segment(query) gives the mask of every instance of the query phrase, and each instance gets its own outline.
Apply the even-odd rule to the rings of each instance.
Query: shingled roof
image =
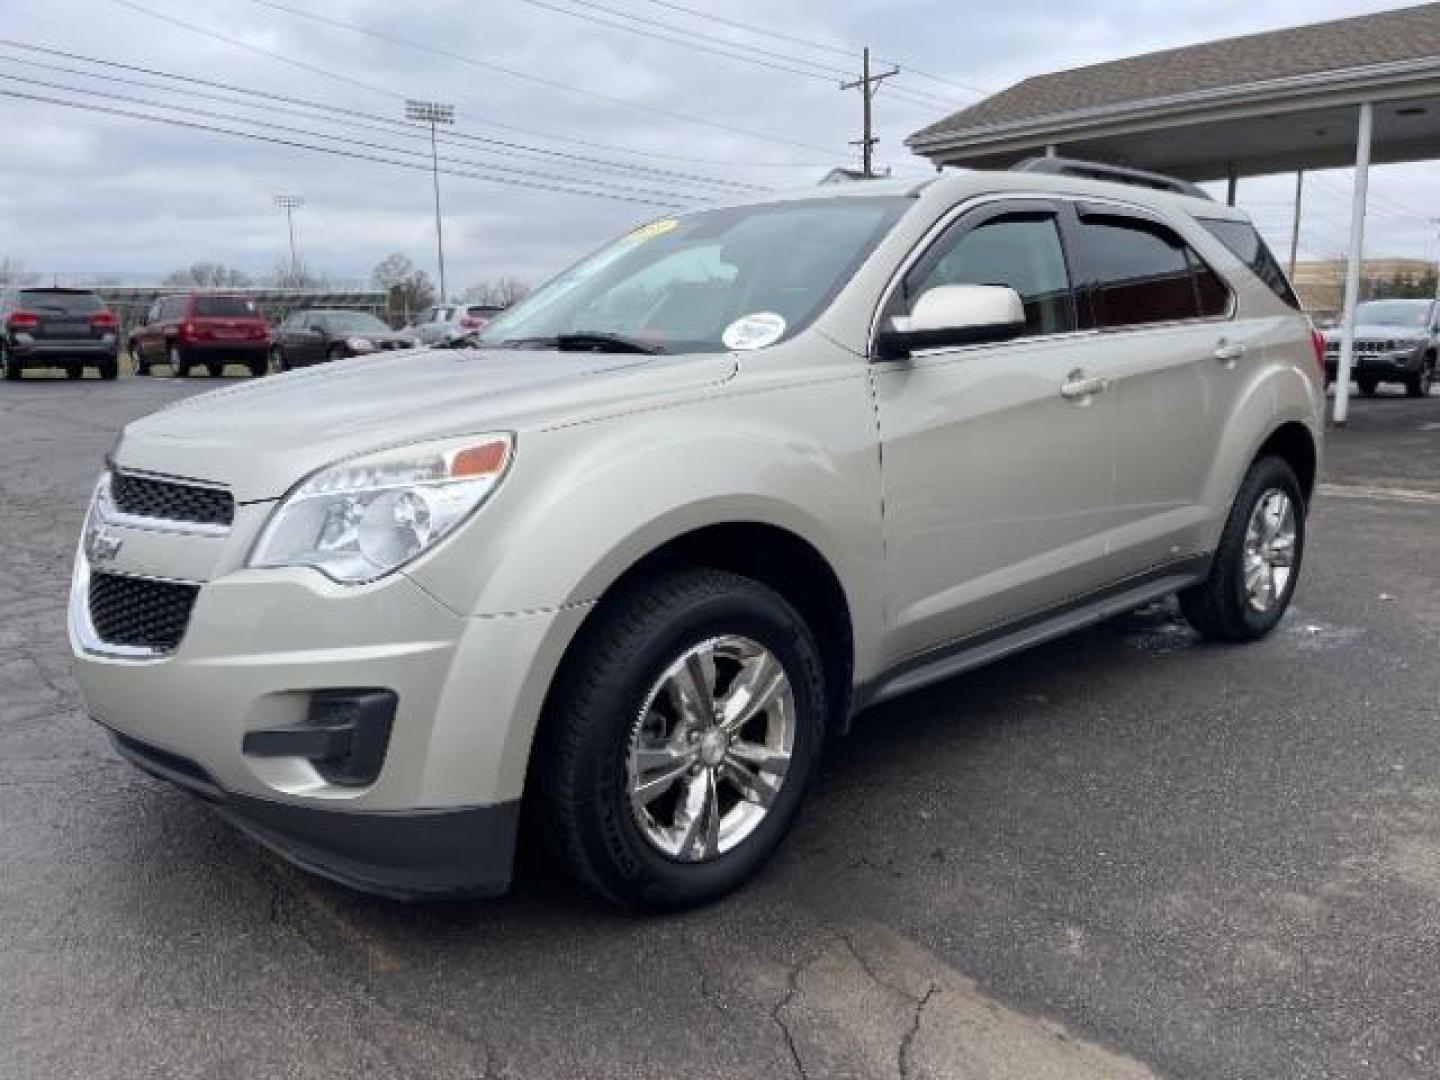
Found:
[[[1086,109],[1113,107],[1202,91],[1255,84],[1270,80],[1357,69],[1387,63],[1440,57],[1440,2],[1380,13],[1204,43],[1033,77],[913,134],[906,142],[913,146],[978,129],[992,129]]]

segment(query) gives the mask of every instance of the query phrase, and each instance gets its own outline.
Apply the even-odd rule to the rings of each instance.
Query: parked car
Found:
[[[253,377],[264,376],[269,366],[270,326],[253,300],[242,295],[198,293],[161,297],[153,303],[141,323],[130,332],[128,345],[137,375],[148,376],[156,365],[167,364],[176,377],[188,377],[198,364],[212,377],[219,377],[228,364],[244,365]]]
[[[466,339],[473,339],[495,318],[506,310],[501,306],[486,304],[461,304],[457,305],[442,305],[429,308],[415,323],[414,330],[421,344],[432,346],[452,346]]]
[[[274,364],[281,370],[372,353],[414,348],[416,343],[412,335],[404,331],[393,331],[375,315],[361,311],[305,309],[293,312],[283,320],[276,332],[273,353]]]
[[[831,187],[656,221],[621,238],[492,322],[474,356],[431,350],[187,402],[128,425],[100,478],[76,563],[69,624],[79,677],[91,710],[129,760],[190,790],[299,865],[365,890],[406,897],[503,891],[519,837],[544,833],[576,879],[620,903],[666,909],[712,900],[756,873],[795,823],[826,738],[867,707],[1172,593],[1202,636],[1232,643],[1264,638],[1287,610],[1301,569],[1322,438],[1323,358],[1319,340],[1253,226],[1240,212],[1199,197],[1066,176],[1011,171]],[[518,830],[523,801],[538,830]]]
[[[1401,384],[1410,397],[1428,397],[1435,378],[1440,330],[1440,304],[1427,299],[1388,299],[1364,302],[1357,306],[1352,376],[1363,396],[1373,396],[1382,383]],[[1335,382],[1340,356],[1342,328],[1333,327],[1325,330],[1327,382]]]
[[[0,364],[7,380],[20,380],[24,371],[46,368],[64,370],[70,379],[82,378],[85,367],[94,367],[103,379],[115,379],[118,373],[118,334],[116,317],[95,292],[79,289],[34,287],[11,290],[0,296]]]

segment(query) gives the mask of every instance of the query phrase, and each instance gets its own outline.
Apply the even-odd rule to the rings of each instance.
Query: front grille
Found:
[[[118,510],[132,516],[228,527],[233,523],[235,506],[232,494],[225,490],[116,472],[111,480],[111,496]]]
[[[89,611],[92,625],[100,640],[110,645],[151,649],[166,652],[174,650],[183,638],[199,589],[195,584],[161,581],[95,572],[90,576]]]

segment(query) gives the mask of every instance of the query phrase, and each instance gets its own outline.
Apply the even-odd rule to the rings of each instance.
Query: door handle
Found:
[[[1213,354],[1215,359],[1226,365],[1231,365],[1243,358],[1245,354],[1245,347],[1241,344],[1222,341]]]
[[[1081,369],[1070,373],[1060,390],[1061,397],[1071,401],[1085,402],[1106,390],[1110,382],[1104,378],[1088,377]]]

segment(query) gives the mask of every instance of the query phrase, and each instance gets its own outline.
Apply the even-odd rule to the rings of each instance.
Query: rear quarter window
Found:
[[[1297,311],[1301,310],[1301,303],[1275,257],[1258,232],[1250,223],[1244,221],[1200,218],[1199,224],[1253,271],[1278,298]]]

